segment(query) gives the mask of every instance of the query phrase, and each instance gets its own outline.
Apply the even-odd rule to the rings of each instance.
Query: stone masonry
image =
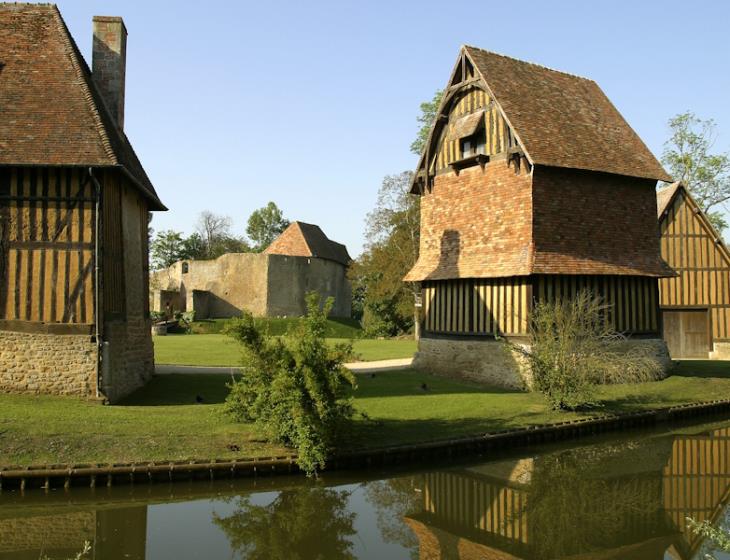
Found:
[[[96,384],[97,350],[89,335],[67,335],[27,333],[7,331],[0,331],[0,391],[45,394],[71,395],[88,397],[95,394]]]

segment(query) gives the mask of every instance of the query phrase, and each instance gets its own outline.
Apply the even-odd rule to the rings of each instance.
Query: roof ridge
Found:
[[[462,44],[462,48],[473,49],[491,55],[497,56],[515,61],[521,63],[526,64],[564,75],[594,83],[597,83],[592,79],[587,77],[557,69],[541,64],[517,58],[501,53],[466,44]]]
[[[116,165],[120,164],[113,149],[108,135],[103,122],[98,107],[91,90],[92,85],[88,83],[86,75],[80,61],[82,61],[88,71],[88,66],[82,56],[57,6],[52,4],[52,12],[61,35],[61,39],[65,47],[74,71],[77,76],[84,97],[87,103],[87,107],[94,121],[96,129],[99,135],[102,146],[107,156]]]

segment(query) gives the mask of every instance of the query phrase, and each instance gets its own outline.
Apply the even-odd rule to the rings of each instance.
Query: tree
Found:
[[[213,258],[214,250],[215,245],[222,239],[232,237],[230,231],[232,225],[232,221],[230,217],[215,214],[207,210],[199,213],[196,229],[202,240],[205,251],[206,258]]]
[[[253,250],[257,252],[261,252],[273,242],[291,223],[284,217],[282,212],[274,202],[269,202],[266,206],[254,211],[250,216],[248,220],[246,232],[248,236],[254,243]]]
[[[367,215],[366,240],[365,251],[352,266],[349,272],[355,295],[355,307],[361,306],[363,325],[370,335],[392,336],[409,330],[414,324],[413,318],[415,297],[419,292],[417,285],[403,282],[403,277],[415,263],[418,257],[420,225],[420,198],[409,194],[412,172],[406,171],[396,175],[389,175],[384,178],[378,193],[376,207]]]
[[[225,411],[238,421],[253,422],[270,440],[297,448],[297,464],[309,475],[322,469],[343,425],[353,414],[352,401],[345,397],[345,387],[355,385],[354,375],[342,365],[352,356],[352,345],[340,344],[330,347],[325,339],[327,317],[335,300],[328,298],[321,309],[319,296],[315,291],[306,295],[307,315],[301,319],[295,330],[282,339],[264,334],[250,313],[245,312],[241,318],[232,319],[224,331],[242,346],[245,375],[229,384],[231,390],[226,400]]]
[[[154,270],[166,268],[185,257],[185,241],[182,236],[182,233],[171,230],[159,231],[151,242],[150,250],[152,259],[152,265]]]
[[[206,249],[205,244],[201,236],[196,232],[183,240],[183,250],[184,258],[189,259],[206,259]]]
[[[437,90],[434,95],[431,101],[422,102],[420,105],[421,114],[417,117],[420,127],[416,138],[412,143],[410,147],[411,152],[420,156],[423,151],[431,129],[435,121],[437,114],[443,95],[443,90]]]
[[[728,226],[719,208],[730,198],[730,154],[726,153],[715,154],[711,153],[717,135],[715,122],[711,119],[703,121],[693,113],[688,111],[679,114],[669,120],[671,137],[665,144],[661,162],[667,166],[672,176],[683,183],[720,233]]]

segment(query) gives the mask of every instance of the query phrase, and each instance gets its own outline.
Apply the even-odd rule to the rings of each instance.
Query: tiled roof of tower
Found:
[[[348,265],[351,259],[345,246],[329,239],[320,228],[316,225],[295,221],[278,237],[266,248],[265,253],[292,256],[316,257]]]
[[[0,123],[0,165],[29,165],[115,167],[124,171],[150,201],[152,210],[166,210],[126,136],[113,120],[91,78],[91,72],[69,32],[56,6],[52,4],[0,3],[0,105],[2,112]]]
[[[682,186],[681,182],[677,181],[667,186],[657,190],[657,213],[658,217],[661,217],[673,199],[677,192]]]
[[[479,72],[519,138],[533,164],[596,171],[666,181],[671,179],[654,156],[594,81],[465,45],[465,51]]]

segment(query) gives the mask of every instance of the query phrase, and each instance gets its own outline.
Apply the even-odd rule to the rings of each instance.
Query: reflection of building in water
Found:
[[[144,560],[145,556],[147,516],[147,506],[140,506],[110,509],[93,509],[59,506],[56,513],[53,508],[28,508],[0,510],[0,560],[37,560],[46,556],[51,560],[72,558],[83,549],[85,541],[92,545],[92,552],[86,558],[100,560],[115,557],[136,560]]]
[[[726,507],[730,490],[730,429],[726,428],[703,435],[651,440],[637,449],[625,444],[622,448],[590,447],[528,459],[493,463],[473,468],[424,474],[422,480],[422,512],[407,517],[406,521],[418,538],[420,560],[524,559],[545,558],[661,560],[665,558],[688,560],[698,552],[703,540],[688,529],[686,518],[716,521]]]

